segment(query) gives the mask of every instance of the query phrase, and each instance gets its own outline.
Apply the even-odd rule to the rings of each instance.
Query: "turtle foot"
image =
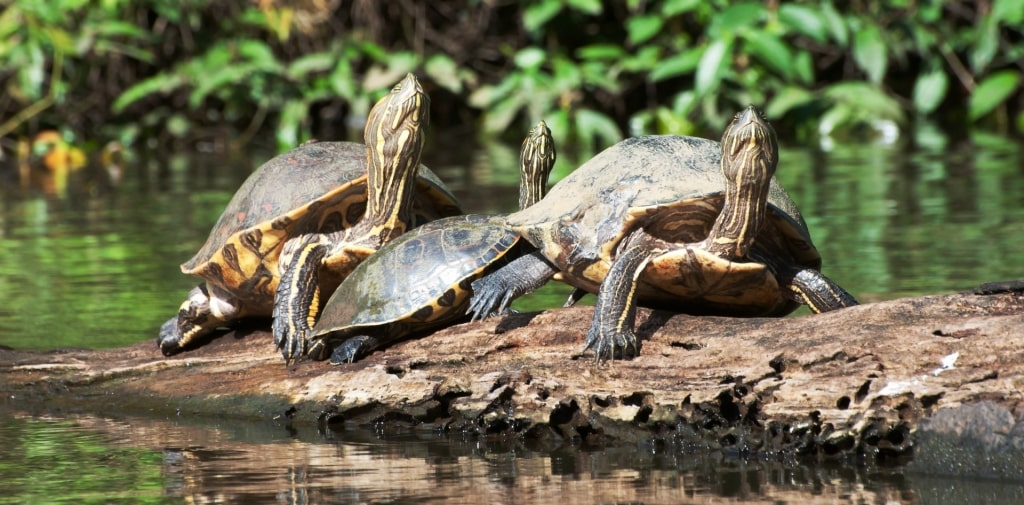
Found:
[[[309,331],[289,325],[283,317],[274,317],[272,325],[272,332],[274,336],[274,342],[276,346],[282,353],[283,357],[288,364],[296,362],[306,354],[307,350],[307,336]]]
[[[618,359],[629,359],[639,355],[639,341],[634,332],[630,330],[613,331],[609,330],[602,330],[598,327],[592,327],[588,333],[582,353],[592,349],[595,354],[595,361],[599,362],[603,359],[613,360]]]
[[[336,347],[330,357],[330,363],[334,365],[339,365],[347,363],[352,363],[368,355],[380,346],[379,339],[369,336],[356,336],[346,340]]]
[[[157,343],[163,355],[167,356],[171,356],[180,352],[183,350],[180,344],[182,335],[179,330],[178,317],[172,317],[161,326],[157,339]]]

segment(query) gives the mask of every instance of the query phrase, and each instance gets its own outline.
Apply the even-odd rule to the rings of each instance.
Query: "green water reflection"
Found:
[[[172,315],[195,279],[180,274],[178,267],[202,244],[210,227],[244,177],[267,155],[235,158],[207,157],[135,160],[115,174],[93,168],[71,175],[61,190],[42,184],[26,190],[4,178],[0,219],[0,286],[6,302],[0,307],[0,344],[16,348],[113,347],[154,339],[160,324]],[[784,146],[778,177],[801,207],[812,234],[824,257],[823,271],[863,301],[964,290],[986,281],[1024,277],[1024,163],[1020,146],[1005,139],[977,138],[949,145],[938,134],[922,131],[912,142],[913,146],[840,146],[828,152]],[[425,159],[453,188],[468,210],[476,212],[506,212],[516,206],[517,146],[488,146],[472,151],[432,146]],[[560,306],[569,290],[554,284],[516,306],[529,311]],[[570,171],[575,162],[564,155],[556,168],[556,178]]]
[[[779,504],[852,503],[1019,503],[1024,497],[1022,482],[997,482],[915,475],[904,468],[887,468],[862,463],[806,465],[791,461],[756,460],[691,453],[677,447],[647,446],[609,448],[598,451],[526,447],[514,441],[467,439],[424,432],[376,433],[369,431],[301,431],[267,422],[208,420],[199,426],[179,419],[109,418],[81,415],[62,417],[26,417],[6,411],[0,418],[0,504],[41,503],[507,503],[555,504],[628,503],[667,504],[690,503],[775,503]]]

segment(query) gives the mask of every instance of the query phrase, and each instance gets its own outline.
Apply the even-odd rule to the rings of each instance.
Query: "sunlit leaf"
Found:
[[[791,110],[814,103],[817,99],[814,93],[805,89],[791,86],[788,86],[778,91],[765,108],[765,114],[771,118],[781,118],[787,114]]]
[[[703,52],[698,48],[694,48],[661,60],[659,64],[648,74],[648,78],[653,82],[657,82],[677,76],[691,73],[696,68],[702,56]]]
[[[913,95],[913,100],[915,108],[919,113],[928,114],[932,112],[937,108],[944,98],[946,94],[948,86],[948,78],[943,69],[939,68],[929,72],[920,74],[914,86]]]
[[[704,95],[717,88],[719,82],[727,66],[732,48],[732,38],[722,38],[714,41],[708,46],[701,57],[697,70],[695,78],[695,89],[698,94]]]
[[[833,40],[841,46],[845,47],[848,42],[848,29],[845,19],[835,8],[831,2],[826,2],[821,5],[820,15],[822,21],[827,29]]]
[[[563,6],[561,0],[541,0],[540,2],[527,6],[523,12],[523,24],[525,29],[530,32],[538,32],[546,23],[560,12]]]
[[[435,54],[426,61],[424,67],[425,72],[435,82],[442,87],[456,94],[461,93],[462,89],[462,83],[458,73],[458,66],[455,61],[446,55],[442,54]]]
[[[543,49],[536,47],[528,47],[519,51],[515,54],[514,59],[516,66],[523,69],[535,69],[542,65],[547,57],[546,53]]]
[[[1008,25],[1019,25],[1024,22],[1024,0],[994,0],[992,4],[992,9],[991,14],[994,20],[1000,23],[1004,23]]]
[[[489,106],[485,112],[483,123],[484,130],[489,133],[493,133],[502,132],[507,129],[524,105],[520,95],[511,95],[502,100]]]
[[[116,99],[112,107],[114,113],[121,113],[127,107],[139,100],[148,96],[156,94],[166,94],[178,88],[183,85],[183,80],[181,76],[177,74],[161,73],[138,82],[127,89]]]
[[[580,48],[576,52],[578,57],[585,60],[594,60],[617,59],[627,56],[625,50],[621,45],[615,44],[592,44]]]
[[[612,119],[603,113],[589,109],[583,108],[576,111],[576,124],[578,135],[583,143],[589,143],[593,141],[599,146],[604,146],[613,144],[621,140],[622,136],[621,132],[618,127]]]
[[[100,23],[96,23],[92,25],[97,34],[109,37],[121,36],[143,40],[149,40],[151,36],[150,32],[144,30],[135,24],[116,20],[109,19]]]
[[[1021,82],[1021,72],[1014,70],[1005,70],[993,74],[982,80],[972,92],[969,103],[969,120],[976,120],[992,111],[1015,92]]]
[[[991,62],[997,51],[999,46],[999,29],[995,22],[988,18],[976,32],[975,42],[970,53],[971,68],[977,74],[982,74]]]
[[[325,51],[303,55],[297,58],[288,65],[286,72],[289,78],[297,80],[303,79],[310,75],[331,70],[336,65],[336,55]]]
[[[809,85],[813,83],[815,79],[813,58],[810,53],[806,51],[801,51],[796,54],[794,65],[795,70],[800,82],[806,85]]]
[[[831,85],[825,88],[824,95],[834,103],[844,103],[849,105],[850,113],[862,118],[869,118],[873,120],[881,120],[888,119],[900,123],[904,120],[903,109],[897,101],[878,87],[866,82],[849,81]]]
[[[660,63],[661,59],[661,46],[654,44],[648,44],[640,47],[636,54],[620,62],[624,70],[635,72],[645,72],[657,67]]]
[[[243,39],[238,44],[238,52],[255,67],[263,70],[276,72],[282,69],[282,65],[279,63],[270,46],[261,40],[253,39]]]
[[[825,42],[826,38],[826,25],[824,21],[817,11],[808,6],[792,3],[782,3],[778,10],[778,15],[780,22],[790,30],[797,33],[807,36],[819,42]]]
[[[765,7],[762,3],[749,2],[744,2],[731,5],[713,17],[712,21],[708,29],[708,34],[715,38],[726,36],[730,36],[737,30],[753,25],[763,19],[767,11]]]
[[[306,118],[308,113],[308,104],[301,100],[289,100],[284,106],[281,111],[276,131],[276,139],[279,150],[285,150],[293,148],[299,144],[301,125]]]
[[[875,84],[880,84],[885,75],[888,61],[888,52],[880,31],[876,25],[868,25],[861,28],[855,35],[853,51],[854,60],[867,75],[869,81]]]
[[[592,15],[600,14],[602,11],[602,5],[600,0],[566,0],[568,5],[575,10]]]
[[[666,17],[674,16],[680,14],[689,12],[702,3],[701,0],[666,0],[662,6],[662,15]]]
[[[794,60],[789,47],[773,34],[759,30],[745,30],[742,36],[745,40],[744,49],[770,68],[784,77],[789,78],[794,74]]]
[[[663,21],[660,16],[652,15],[641,15],[628,18],[626,24],[629,42],[634,45],[639,45],[649,40],[660,31],[663,25]]]

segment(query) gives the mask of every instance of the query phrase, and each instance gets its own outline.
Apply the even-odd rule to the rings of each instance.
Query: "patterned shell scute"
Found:
[[[378,325],[413,317],[418,312],[424,312],[433,304],[444,306],[452,302],[447,299],[468,289],[463,281],[496,262],[518,242],[519,236],[494,217],[481,215],[460,215],[428,223],[392,241],[358,266],[331,297],[313,331],[314,337],[358,326]]]
[[[550,228],[578,228],[572,244],[545,244],[547,255],[551,248],[576,248],[593,251],[619,239],[632,214],[641,209],[667,207],[718,195],[724,191],[725,183],[721,168],[720,144],[716,141],[700,138],[676,136],[641,136],[624,140],[603,151],[571,173],[552,188],[540,203],[509,216],[508,225],[531,237],[534,244],[543,243],[541,236]],[[805,254],[811,262],[817,254],[813,248],[806,225],[795,203],[773,177],[770,188],[769,207],[773,218],[781,220],[788,241],[806,242]]]

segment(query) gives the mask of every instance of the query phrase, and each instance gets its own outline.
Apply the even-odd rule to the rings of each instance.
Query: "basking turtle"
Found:
[[[342,283],[324,307],[319,320],[312,329],[309,355],[315,359],[325,359],[329,354],[333,363],[352,362],[375,350],[414,333],[443,326],[465,315],[469,297],[469,283],[523,252],[519,235],[504,226],[500,218],[482,215],[462,215],[434,221],[409,232],[386,245],[356,268]],[[519,207],[524,209],[541,198],[555,158],[555,150],[549,129],[542,120],[529,134],[521,148],[521,177]],[[293,348],[303,348],[302,343],[294,343]]]
[[[557,273],[564,281],[599,296],[584,350],[593,348],[599,358],[640,351],[634,331],[636,303],[688,313],[742,316],[782,316],[804,303],[817,313],[857,304],[852,296],[819,272],[821,260],[797,207],[773,177],[778,158],[775,132],[753,105],[735,116],[719,143],[706,139],[672,136],[650,136],[627,139],[603,151],[553,187],[540,203],[506,217],[506,223],[539,249],[472,283],[471,313],[480,318],[505,308],[512,299],[537,288]]]
[[[310,142],[267,161],[241,185],[198,253],[181,267],[184,273],[198,275],[206,281],[191,291],[176,316],[163,325],[157,342],[164,354],[171,355],[193,345],[217,328],[229,325],[243,317],[270,317],[279,279],[279,256],[287,243],[297,241],[308,235],[343,230],[366,230],[369,223],[386,223],[399,205],[398,195],[410,195],[409,186],[416,188],[411,210],[419,222],[460,213],[457,202],[440,180],[425,167],[420,167],[417,178],[408,177],[418,165],[423,133],[427,123],[429,100],[414,76],[409,75],[371,109],[365,133],[366,145],[348,142]],[[392,203],[381,207],[381,200]],[[368,197],[376,204],[367,205]]]

